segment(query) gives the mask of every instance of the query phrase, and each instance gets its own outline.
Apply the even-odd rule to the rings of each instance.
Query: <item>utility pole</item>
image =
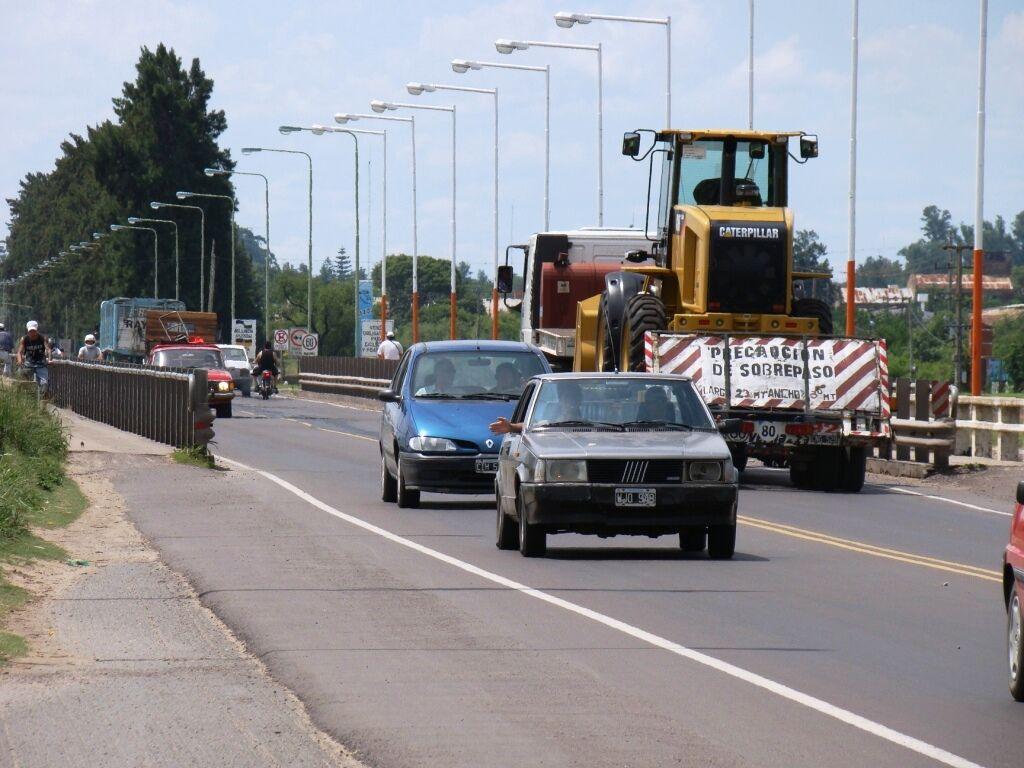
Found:
[[[908,341],[908,356],[909,370],[911,378],[915,378],[915,371],[913,353],[913,326],[912,322],[913,306],[913,296],[909,296],[907,303],[907,319]]]
[[[943,246],[943,250],[955,252],[956,261],[951,270],[955,269],[955,288],[956,292],[955,303],[955,324],[954,328],[955,346],[954,366],[956,387],[962,386],[963,380],[962,373],[963,369],[962,348],[963,324],[962,320],[963,304],[963,252],[971,250],[971,245],[954,243],[950,234],[950,242]]]

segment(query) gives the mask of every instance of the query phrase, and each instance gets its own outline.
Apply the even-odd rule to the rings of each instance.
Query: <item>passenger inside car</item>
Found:
[[[676,421],[675,407],[669,400],[665,389],[661,387],[649,387],[644,394],[644,400],[638,409],[637,420],[644,421],[663,421],[672,422]]]
[[[523,387],[523,379],[516,366],[511,363],[506,362],[498,365],[496,369],[495,378],[495,385],[491,391],[510,394],[520,392]]]

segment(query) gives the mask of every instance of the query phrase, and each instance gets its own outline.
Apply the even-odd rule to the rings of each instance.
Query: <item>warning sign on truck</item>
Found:
[[[726,337],[652,333],[647,335],[647,370],[689,376],[708,404],[744,408],[804,409],[808,402],[811,410],[852,410],[879,413],[887,385],[887,363],[884,342],[853,339],[803,339],[783,337],[741,337],[728,339],[728,378],[726,374]]]

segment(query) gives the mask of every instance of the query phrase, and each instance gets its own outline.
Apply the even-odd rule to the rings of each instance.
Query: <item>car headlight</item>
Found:
[[[222,381],[217,384],[218,390],[222,392],[230,391],[230,386],[229,382]]]
[[[550,460],[545,463],[545,473],[547,481],[552,482],[587,482],[587,476],[586,462],[581,460]]]
[[[411,450],[419,452],[454,452],[458,449],[454,442],[449,439],[418,435],[411,438],[409,442],[409,446]]]
[[[720,462],[714,461],[694,461],[689,463],[688,475],[691,481],[700,482],[716,482],[721,479],[722,473],[722,467]]]

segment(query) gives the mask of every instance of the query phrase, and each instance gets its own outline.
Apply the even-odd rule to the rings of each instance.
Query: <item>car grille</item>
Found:
[[[684,463],[680,460],[659,459],[655,460],[587,460],[588,481],[594,483],[612,483],[629,484],[652,483],[680,483],[683,479]]]

